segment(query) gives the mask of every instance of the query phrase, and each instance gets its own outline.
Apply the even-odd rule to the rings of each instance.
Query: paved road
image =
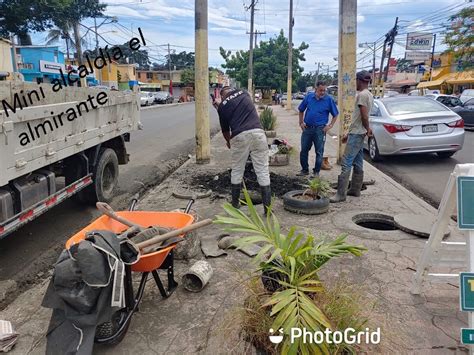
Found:
[[[452,157],[448,159],[440,159],[434,154],[411,155],[388,157],[384,157],[383,162],[373,164],[378,168],[408,188],[422,197],[437,208],[439,204],[450,174],[453,170],[456,164],[467,163],[474,163],[474,131],[466,131],[464,145],[462,150],[458,152]]]
[[[141,121],[144,126],[144,130],[131,133],[131,141],[127,146],[130,157],[130,163],[124,166],[120,166],[120,180],[117,198],[113,200],[112,207],[117,208],[124,206],[130,195],[142,190],[144,185],[148,187],[158,183],[173,169],[180,165],[194,149],[195,125],[194,104],[183,104],[178,106],[152,108],[141,111]],[[36,278],[38,273],[48,269],[56,259],[64,242],[68,237],[95,218],[97,214],[94,208],[78,205],[72,201],[66,201],[24,227],[0,241],[0,288],[2,288],[2,281],[12,279],[18,282],[19,286],[23,288]],[[215,132],[218,127],[218,120],[215,110],[211,108],[211,127]]]

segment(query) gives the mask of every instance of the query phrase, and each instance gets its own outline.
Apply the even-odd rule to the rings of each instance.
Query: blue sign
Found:
[[[459,176],[457,179],[457,201],[458,225],[459,229],[470,230],[474,230],[474,176]]]

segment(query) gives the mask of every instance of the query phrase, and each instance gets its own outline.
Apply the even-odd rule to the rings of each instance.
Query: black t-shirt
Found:
[[[231,139],[240,133],[244,131],[261,128],[260,120],[257,112],[249,94],[243,90],[233,90],[230,94],[218,107],[218,113],[222,132],[231,132]]]

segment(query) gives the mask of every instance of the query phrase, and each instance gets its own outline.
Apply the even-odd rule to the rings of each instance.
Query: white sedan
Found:
[[[397,97],[374,100],[374,105],[370,113],[370,125],[373,131],[373,137],[367,138],[365,146],[372,161],[379,161],[383,155],[398,155],[418,153],[435,153],[441,158],[451,157],[455,152],[462,149],[464,141],[464,121],[460,116],[435,100],[423,97],[405,96],[407,97]]]
[[[141,106],[146,106],[151,105],[154,103],[155,97],[154,99],[154,94],[151,92],[141,92],[140,95],[140,100]]]

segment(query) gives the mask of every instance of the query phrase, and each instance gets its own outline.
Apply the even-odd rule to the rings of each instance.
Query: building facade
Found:
[[[0,80],[12,80],[13,76],[13,66],[11,52],[11,43],[8,39],[0,38]]]
[[[125,90],[132,89],[134,85],[138,85],[136,66],[135,64],[117,64],[118,76],[118,88],[121,90]]]

